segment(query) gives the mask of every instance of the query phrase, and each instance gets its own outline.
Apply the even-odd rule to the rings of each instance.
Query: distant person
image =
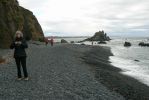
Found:
[[[17,31],[15,35],[14,40],[10,46],[11,49],[15,49],[14,54],[15,61],[17,66],[18,78],[16,79],[21,80],[23,79],[21,73],[21,67],[22,67],[24,75],[24,80],[29,80],[28,75],[27,69],[26,66],[26,59],[27,55],[26,54],[25,49],[29,47],[28,46],[24,38],[23,37],[23,33],[21,31]]]
[[[45,44],[47,47],[48,43],[48,39],[45,38]]]
[[[94,45],[94,41],[92,41],[92,47]]]
[[[54,44],[54,40],[52,36],[50,41],[51,45],[52,47]]]

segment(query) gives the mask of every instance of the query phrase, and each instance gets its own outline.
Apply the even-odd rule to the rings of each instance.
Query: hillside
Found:
[[[14,37],[15,32],[18,30],[19,30],[23,31],[24,35],[27,40],[32,40],[30,39],[36,40],[43,39],[44,37],[42,29],[36,18],[31,11],[28,10],[20,6],[17,0],[1,0],[0,3],[0,48],[8,48],[10,44]]]

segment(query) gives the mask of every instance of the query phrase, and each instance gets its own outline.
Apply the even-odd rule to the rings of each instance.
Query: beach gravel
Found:
[[[22,81],[17,81],[16,78],[16,66],[14,60],[10,63],[0,65],[0,100],[124,100],[124,98],[120,95],[113,91],[108,90],[106,87],[95,79],[94,75],[91,70],[89,64],[85,63],[82,58],[84,53],[84,52],[88,51],[93,47],[89,46],[78,45],[68,44],[58,44],[53,47],[49,46],[41,45],[29,44],[29,49],[26,50],[28,55],[27,60],[27,66],[30,78],[30,80],[28,81],[20,80]]]

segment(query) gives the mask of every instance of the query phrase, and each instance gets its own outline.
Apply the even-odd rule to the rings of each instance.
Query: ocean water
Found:
[[[149,86],[149,47],[142,47],[138,46],[139,42],[143,42],[141,41],[147,42],[149,43],[148,39],[144,38],[129,38],[126,40],[132,43],[132,46],[130,47],[124,47],[123,45],[126,39],[120,38],[113,38],[115,39],[111,41],[106,45],[109,46],[110,46],[113,54],[115,55],[110,57],[111,64],[117,67],[122,69],[122,74],[127,75],[134,78],[143,83]],[[134,60],[139,60],[139,62],[138,62]]]
[[[76,42],[81,41],[87,38],[83,37],[79,37],[73,38],[75,37],[62,38],[63,37],[59,38],[55,38],[54,41],[57,42],[61,42],[61,39],[64,39],[69,42],[73,41]]]
[[[104,45],[100,45],[101,46],[106,46],[111,47],[111,50],[114,55],[115,56],[111,56],[109,60],[110,60],[111,64],[123,70],[119,73],[126,75],[127,75],[134,78],[143,83],[149,86],[149,47],[142,47],[138,46],[139,42],[148,42],[149,44],[149,40],[146,38],[127,38],[113,37],[111,41]],[[72,41],[80,41],[86,39],[84,38],[68,38],[65,40]],[[125,41],[128,41],[132,43],[132,46],[130,47],[125,47],[123,46]],[[91,45],[91,42],[86,41],[85,44],[90,45]],[[94,45],[99,45],[99,44],[96,43],[98,42],[94,42]],[[137,61],[134,60],[139,60],[139,62]]]

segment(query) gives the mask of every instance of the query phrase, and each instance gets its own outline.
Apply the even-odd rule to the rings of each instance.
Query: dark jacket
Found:
[[[21,57],[27,57],[25,50],[27,47],[28,49],[28,46],[25,40],[23,39],[20,40],[21,44],[20,45],[16,45],[15,42],[18,40],[14,40],[10,46],[10,49],[15,49],[14,54],[14,58]]]

